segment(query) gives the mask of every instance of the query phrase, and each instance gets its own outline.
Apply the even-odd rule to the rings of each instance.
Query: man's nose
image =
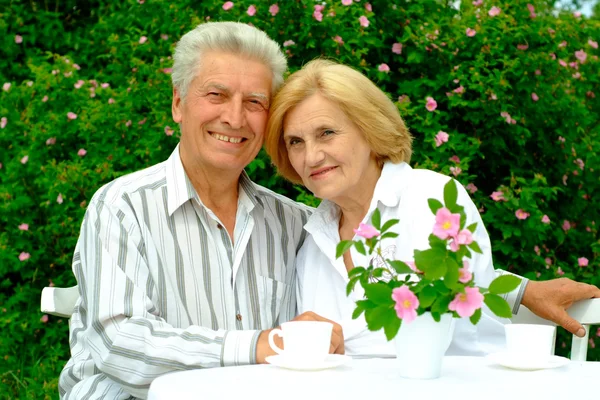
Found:
[[[235,129],[241,129],[244,125],[244,119],[245,119],[243,107],[243,102],[239,99],[232,99],[224,105],[224,108],[221,114],[221,122],[228,124],[230,128]]]

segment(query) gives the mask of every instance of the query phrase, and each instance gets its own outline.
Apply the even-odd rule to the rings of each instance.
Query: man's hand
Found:
[[[593,285],[577,282],[567,278],[560,278],[547,281],[529,281],[526,287],[521,303],[537,315],[545,319],[553,321],[578,337],[582,337],[586,334],[583,326],[577,321],[569,316],[566,311],[572,304],[580,300],[594,298],[600,298],[600,289]]]
[[[329,322],[333,324],[329,354],[345,354],[344,343],[344,338],[342,328],[339,324],[320,316],[314,312],[308,311],[294,318],[292,321],[320,321]],[[262,364],[266,363],[265,358],[276,354],[274,350],[269,346],[268,339],[269,334],[272,329],[261,332],[258,339],[256,354],[256,361],[258,364]],[[283,349],[284,348],[283,339],[277,335],[275,335],[274,340],[277,346]]]

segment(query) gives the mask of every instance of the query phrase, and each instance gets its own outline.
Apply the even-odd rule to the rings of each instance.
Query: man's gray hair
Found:
[[[212,22],[201,24],[183,36],[177,44],[174,53],[174,62],[172,72],[172,83],[184,102],[190,85],[196,76],[200,67],[203,53],[209,51],[219,51],[241,55],[263,63],[271,69],[273,75],[272,80],[272,95],[276,92],[283,83],[283,74],[287,68],[287,61],[278,44],[267,36],[263,31],[245,24],[236,22]]]

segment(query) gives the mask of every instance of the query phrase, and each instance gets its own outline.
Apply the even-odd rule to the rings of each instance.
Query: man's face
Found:
[[[260,62],[229,53],[217,52],[209,52],[204,54],[201,67],[196,77],[190,85],[185,102],[174,89],[173,96],[172,112],[174,121],[180,124],[182,133],[180,151],[182,162],[189,174],[198,169],[213,172],[235,172],[239,174],[256,156],[262,146],[268,113],[272,80],[272,73],[270,68]]]

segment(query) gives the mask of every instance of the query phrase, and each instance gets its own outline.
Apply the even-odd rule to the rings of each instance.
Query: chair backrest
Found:
[[[571,360],[578,361],[585,361],[587,357],[587,349],[589,338],[590,326],[600,324],[600,298],[579,301],[569,308],[567,311],[570,316],[580,322],[584,327],[586,331],[586,335],[581,338],[574,335],[571,348]],[[556,325],[552,322],[539,317],[521,304],[518,314],[511,318],[512,323]]]
[[[47,287],[43,288],[41,298],[41,312],[62,317],[70,318],[73,312],[76,303],[79,297],[78,286],[71,287],[64,288],[54,287]]]

